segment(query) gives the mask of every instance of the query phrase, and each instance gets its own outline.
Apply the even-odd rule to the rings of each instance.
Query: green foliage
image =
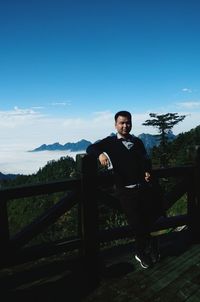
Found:
[[[8,204],[9,229],[11,237],[23,228],[41,215],[60,200],[66,192],[58,192],[58,193],[35,196],[13,200],[10,200]],[[73,158],[66,156],[68,157],[62,157],[56,161],[50,161],[35,174],[26,176],[24,175],[20,175],[14,179],[5,181],[2,183],[2,187],[11,187],[29,185],[29,184],[44,183],[50,181],[65,179],[69,179],[75,176],[76,172],[76,163]],[[34,239],[30,244],[37,244],[77,235],[78,224],[77,215],[77,205],[68,212],[63,215],[52,225]]]
[[[116,227],[121,227],[119,226],[127,225],[127,222],[124,214],[119,211],[120,210],[112,209],[102,203],[99,206],[100,217],[99,218],[99,228],[102,229],[108,229]]]
[[[179,215],[183,215],[187,213],[187,196],[185,195],[181,197],[167,212],[167,216],[173,216],[178,214]]]
[[[180,133],[172,142],[167,143],[165,149],[167,158],[168,166],[182,165],[193,164],[195,160],[197,151],[197,149],[200,145],[200,126],[195,127],[197,128],[192,129],[189,131],[184,133]],[[159,164],[159,160],[162,152],[162,148],[163,147],[159,146],[153,148],[151,153],[152,157],[152,162],[154,166],[158,166]]]
[[[1,183],[2,187],[12,187],[16,186],[40,183],[57,180],[69,178],[71,178],[75,176],[76,167],[76,163],[73,158],[72,158],[68,156],[64,157],[61,157],[58,161],[54,160],[48,161],[46,165],[38,170],[38,172],[34,174],[30,175],[20,175],[15,178],[16,179],[6,180],[2,182]]]
[[[167,155],[168,153],[167,146],[168,138],[167,140],[167,135],[172,128],[186,117],[185,115],[180,116],[176,113],[171,113],[163,114],[159,115],[155,113],[151,113],[149,114],[151,118],[151,119],[146,120],[142,125],[149,126],[157,127],[160,135],[160,142],[159,153],[158,153],[160,161],[160,166],[166,166],[168,163],[168,159]]]
[[[179,134],[175,140],[169,144],[169,151],[171,158],[171,163],[179,165],[180,164],[189,164],[194,163],[196,156],[197,149],[200,145],[200,126],[196,127],[196,128],[192,129],[188,132]]]
[[[155,113],[151,113],[149,114],[151,118],[152,119],[146,120],[143,124],[143,125],[157,127],[160,134],[167,134],[169,130],[170,130],[178,123],[183,120],[186,116],[184,115],[180,116],[176,113],[172,113],[162,114],[160,115]]]
[[[197,127],[189,131],[184,133],[180,133],[172,142],[166,144],[166,153],[168,164],[168,166],[174,166],[189,165],[194,164],[196,159],[197,149],[200,145],[200,126]],[[183,195],[167,212],[167,216],[171,216],[185,214],[187,213],[187,195]],[[152,162],[153,168],[159,167],[160,157],[163,149],[159,146],[153,148],[151,154],[152,158]],[[165,192],[169,191],[175,184],[177,179],[171,179],[167,178],[169,179],[160,180]]]
[[[62,157],[58,160],[57,161],[55,160],[49,161],[44,167],[39,169],[36,176],[37,176],[38,181],[50,181],[57,180],[63,178],[70,178],[74,176],[74,175],[76,164],[73,158],[72,158],[68,156],[66,157]]]

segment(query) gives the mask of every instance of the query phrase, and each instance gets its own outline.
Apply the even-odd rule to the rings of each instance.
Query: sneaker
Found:
[[[146,269],[147,268],[151,267],[152,266],[152,262],[150,257],[147,255],[140,256],[136,254],[135,257],[135,259],[139,262],[140,262],[141,267]]]

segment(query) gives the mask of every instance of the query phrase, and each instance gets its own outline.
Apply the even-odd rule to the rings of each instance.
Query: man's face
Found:
[[[119,116],[116,121],[115,123],[115,127],[117,131],[122,137],[126,137],[130,132],[132,127],[132,124],[131,119],[127,118],[129,117]]]

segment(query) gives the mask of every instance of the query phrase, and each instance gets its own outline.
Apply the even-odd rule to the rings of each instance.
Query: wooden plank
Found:
[[[194,245],[187,251],[179,256],[167,257],[151,269],[145,270],[141,268],[134,271],[122,278],[118,279],[117,278],[110,280],[104,282],[104,287],[97,289],[97,295],[94,294],[84,301],[86,302],[109,301],[116,302],[120,301],[149,302],[158,301],[162,302],[177,301],[186,301],[188,299],[196,293],[199,285],[198,281],[200,276],[199,265],[199,255],[200,245]],[[106,300],[106,297],[111,297],[113,300]],[[193,300],[189,301],[193,302]]]
[[[17,199],[25,197],[41,195],[42,194],[48,194],[63,191],[72,190],[76,190],[80,189],[80,179],[65,179],[67,180],[59,181],[54,181],[45,183],[41,183],[32,185],[28,185],[18,186],[11,188],[5,188],[0,190],[0,201],[6,199],[6,200],[13,199]]]
[[[199,289],[193,293],[186,301],[189,302],[199,302],[200,300],[200,289]],[[200,283],[199,286],[200,288]]]
[[[6,267],[7,268],[17,265],[27,263],[25,262],[35,261],[42,258],[46,258],[51,256],[58,255],[65,252],[70,254],[69,252],[73,250],[74,251],[79,250],[81,246],[81,242],[82,243],[80,238],[73,238],[75,239],[66,238],[65,240],[52,242],[39,245],[35,245],[30,247],[27,247],[20,249],[20,251],[15,252],[14,250],[9,252],[7,257],[1,258],[2,262],[2,264],[0,261],[0,268]],[[76,252],[75,255],[77,254]]]
[[[195,277],[200,274],[199,269],[196,265],[189,266],[185,266],[189,268],[180,272],[174,271],[174,273],[169,273],[168,275],[167,282],[166,286],[162,287],[161,290],[159,290],[155,291],[154,295],[150,297],[148,295],[148,298],[144,301],[154,301],[159,300],[159,297],[163,302],[166,301],[181,301],[185,300],[189,297],[198,289],[199,285],[193,283],[192,280]]]
[[[9,244],[9,248],[12,252],[13,249],[18,249],[27,243],[33,238],[44,230],[45,228],[53,223],[62,215],[74,205],[77,203],[77,197],[78,199],[77,193],[73,192],[69,192],[56,204],[49,209],[43,214],[37,218],[31,223],[27,226],[25,227],[18,233],[11,238]]]

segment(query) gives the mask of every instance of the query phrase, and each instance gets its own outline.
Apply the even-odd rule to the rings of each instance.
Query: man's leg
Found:
[[[143,208],[143,212],[145,219],[144,219],[147,223],[149,226],[149,230],[151,231],[153,227],[153,226],[160,216],[164,214],[162,203],[162,198],[161,194],[157,194],[154,187],[153,189],[152,187],[147,185],[142,188],[141,193],[141,207]],[[152,261],[154,264],[160,260],[159,240],[157,236],[151,236],[149,247]]]
[[[149,234],[142,235],[136,234],[135,239],[135,259],[140,262],[140,265],[144,268],[148,268],[152,266],[153,264],[151,256],[151,250],[150,246],[151,238]]]
[[[139,190],[123,188],[118,191],[118,197],[120,201],[123,210],[126,216],[128,223],[132,228],[135,236],[135,257],[140,263],[143,268],[149,268],[152,264],[150,254],[148,250],[150,237],[149,224],[141,210],[141,199],[140,201],[141,196]]]

